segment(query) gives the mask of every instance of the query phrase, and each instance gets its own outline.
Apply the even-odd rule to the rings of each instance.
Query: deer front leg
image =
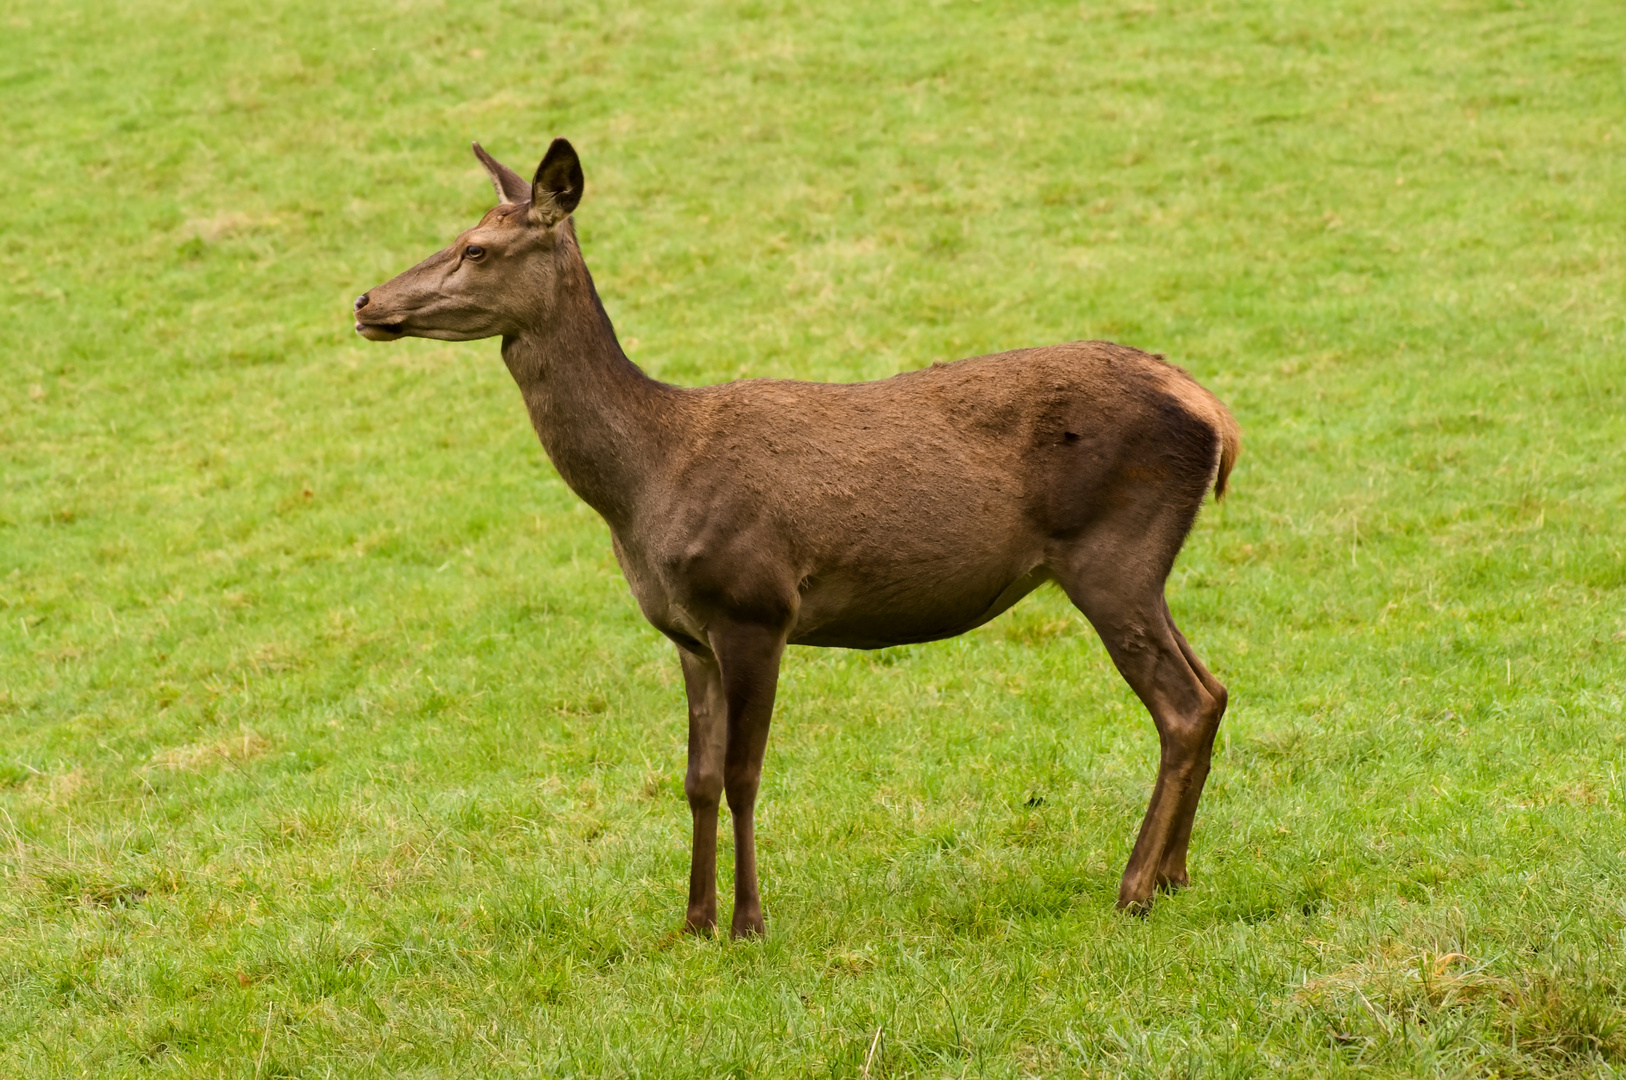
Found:
[[[727,738],[723,780],[733,824],[735,844],[734,905],[730,932],[735,938],[765,934],[759,891],[755,847],[754,810],[776,691],[779,666],[785,642],[784,633],[779,629],[747,625],[734,625],[712,631],[710,638],[721,670],[723,695],[727,716]]]
[[[692,933],[709,934],[715,930],[717,913],[716,866],[718,810],[723,788],[723,766],[727,736],[727,730],[720,669],[715,658],[678,649],[685,681],[689,717],[687,769],[684,788],[691,811],[693,826],[690,884],[685,929]]]

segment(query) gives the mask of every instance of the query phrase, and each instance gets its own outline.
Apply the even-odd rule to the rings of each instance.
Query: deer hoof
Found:
[[[765,923],[761,916],[735,921],[731,928],[731,936],[734,940],[763,938],[766,933]]]
[[[1137,888],[1126,881],[1121,885],[1116,905],[1118,910],[1127,914],[1143,918],[1150,913],[1155,895],[1155,887],[1151,881]]]

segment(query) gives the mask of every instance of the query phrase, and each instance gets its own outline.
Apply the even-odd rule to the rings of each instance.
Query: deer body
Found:
[[[1115,662],[1153,716],[1164,748],[1156,787],[1120,889],[1119,906],[1143,911],[1156,888],[1184,885],[1186,847],[1226,694],[1175,628],[1163,599],[1164,580],[1210,486],[1220,493],[1239,446],[1236,425],[1222,405],[1181,370],[1137,350],[1101,342],[1074,343],[973,358],[858,385],[752,380],[688,390],[651,381],[624,356],[592,284],[569,221],[583,186],[575,151],[558,139],[529,184],[476,148],[503,203],[444,251],[357,300],[358,333],[374,338],[503,336],[503,354],[548,454],[566,483],[606,519],[620,565],[646,618],[677,645],[689,703],[689,766],[685,784],[695,827],[687,925],[708,931],[716,921],[715,858],[718,805],[726,793],[736,837],[734,934],[763,932],[754,850],[754,806],[782,652],[787,643],[869,649],[954,636],[987,622],[1047,580],[1057,582],[1098,630]]]

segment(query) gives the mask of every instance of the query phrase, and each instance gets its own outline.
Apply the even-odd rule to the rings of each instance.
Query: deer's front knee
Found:
[[[691,767],[685,777],[685,792],[690,808],[695,811],[714,810],[720,805],[723,788],[723,777],[719,770],[703,767],[699,768]]]
[[[731,812],[742,812],[754,806],[759,787],[759,779],[754,776],[728,777],[725,787],[728,802]]]

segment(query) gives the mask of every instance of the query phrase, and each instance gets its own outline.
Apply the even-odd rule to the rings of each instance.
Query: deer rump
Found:
[[[733,934],[764,933],[754,842],[754,811],[783,650],[789,644],[875,648],[953,636],[989,620],[1047,580],[1055,581],[1090,622],[1158,728],[1161,752],[1157,780],[1119,889],[1119,907],[1144,912],[1156,891],[1186,884],[1187,844],[1228,695],[1176,628],[1164,598],[1165,580],[1210,487],[1222,495],[1239,447],[1238,428],[1224,406],[1180,369],[1139,350],[1102,342],[1071,343],[973,358],[858,385],[753,380],[692,389],[650,380],[622,351],[580,252],[572,217],[585,187],[579,159],[567,140],[556,139],[529,182],[475,146],[500,203],[446,248],[355,299],[356,331],[370,340],[502,338],[502,352],[542,444],[564,481],[606,519],[621,566],[646,617],[677,644],[688,705],[688,763],[684,785],[694,827],[686,927],[702,933],[715,929],[718,808],[726,793],[735,839]]]

